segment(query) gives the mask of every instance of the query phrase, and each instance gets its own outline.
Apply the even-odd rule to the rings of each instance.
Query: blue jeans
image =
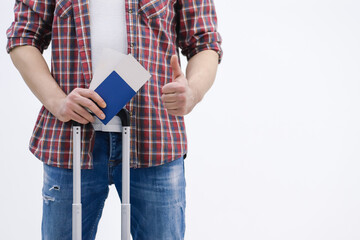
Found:
[[[131,169],[130,173],[131,233],[134,240],[175,240],[184,238],[185,226],[185,192],[184,159],[182,158],[161,166],[147,168]],[[121,155],[121,133],[96,132],[94,155],[94,168],[90,170],[82,170],[82,232],[83,240],[95,239],[97,228],[108,193],[110,184],[114,184],[121,199],[122,186]],[[44,164],[43,207],[42,232],[42,239],[49,240],[71,240],[72,232],[72,170],[57,168]],[[119,228],[121,226],[113,226]]]

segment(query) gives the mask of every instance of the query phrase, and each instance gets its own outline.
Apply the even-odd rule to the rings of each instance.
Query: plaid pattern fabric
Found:
[[[221,38],[216,29],[217,21],[215,10],[212,0],[126,0],[126,11],[128,50],[153,76],[139,91],[126,107],[131,112],[131,168],[158,166],[179,158],[187,153],[187,142],[184,121],[183,117],[176,117],[168,114],[161,101],[161,87],[172,80],[172,74],[170,66],[171,55],[176,54],[179,47],[183,54],[190,58],[200,51],[210,49],[218,52],[221,58]],[[88,88],[92,77],[91,64],[90,22],[88,0],[16,0],[14,11],[15,15],[15,20],[7,31],[8,42],[7,51],[17,46],[30,45],[37,47],[41,52],[52,43],[51,73],[65,93],[69,93],[76,87]],[[71,123],[64,123],[55,118],[46,108],[42,107],[35,125],[33,134],[30,141],[30,150],[35,156],[49,165],[65,168],[72,168],[72,136]],[[90,123],[82,128],[82,169],[92,169],[92,153],[95,133]]]

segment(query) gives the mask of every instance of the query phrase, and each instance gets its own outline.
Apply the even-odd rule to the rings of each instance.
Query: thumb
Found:
[[[170,64],[172,69],[173,81],[177,78],[183,74],[178,60],[178,56],[176,55],[172,55],[170,62]]]

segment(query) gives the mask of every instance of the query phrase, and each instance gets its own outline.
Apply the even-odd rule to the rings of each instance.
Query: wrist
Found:
[[[66,93],[55,96],[51,96],[49,97],[45,100],[43,102],[44,107],[56,117],[60,119],[61,119],[60,113],[61,111],[61,107],[66,98],[66,95],[64,94]]]
[[[199,89],[199,88],[191,84],[189,80],[189,86],[191,93],[194,104],[195,105],[197,104],[203,99],[204,95]]]

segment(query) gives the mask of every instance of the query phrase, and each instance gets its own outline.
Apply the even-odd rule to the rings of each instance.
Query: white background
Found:
[[[360,240],[360,86],[360,2],[356,0],[244,0],[238,1],[216,0],[220,31],[223,37],[224,59],[219,68],[216,82],[201,104],[186,118],[189,141],[189,156],[186,160],[187,194],[187,240],[205,239],[209,240],[228,239],[257,240]],[[42,164],[26,150],[40,104],[28,89],[5,52],[5,31],[13,19],[12,12],[13,0],[5,0],[0,10],[1,21],[0,56],[1,85],[0,182],[1,195],[0,210],[0,239],[40,239],[41,210]],[[115,189],[111,186],[111,193],[106,204],[97,239],[120,239],[120,205]]]

